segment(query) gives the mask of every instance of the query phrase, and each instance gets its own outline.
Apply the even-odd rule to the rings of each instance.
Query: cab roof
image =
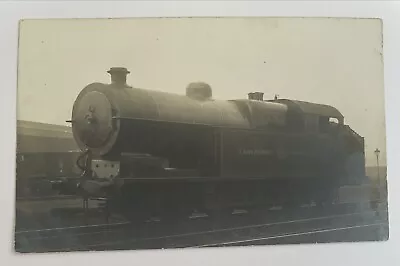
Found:
[[[293,107],[305,114],[309,114],[328,117],[336,118],[342,120],[343,120],[344,117],[340,111],[334,107],[327,105],[308,102],[296,100],[283,99],[279,99],[277,100],[273,100],[273,102],[277,102],[286,104],[291,107]]]

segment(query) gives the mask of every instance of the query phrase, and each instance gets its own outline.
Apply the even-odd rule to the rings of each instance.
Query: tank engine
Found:
[[[87,196],[101,195],[120,199],[119,204],[128,204],[129,208],[146,213],[175,209],[186,210],[193,208],[208,210],[219,210],[242,206],[255,206],[261,204],[289,204],[313,201],[322,202],[333,202],[338,187],[364,177],[364,139],[344,123],[344,117],[338,110],[331,106],[287,99],[263,100],[263,92],[248,93],[248,99],[218,100],[212,98],[212,89],[207,83],[190,83],[183,95],[130,87],[126,82],[128,70],[124,68],[111,68],[108,72],[111,76],[111,84],[93,83],[85,87],[79,94],[74,104],[71,123],[75,140],[84,153],[78,163],[84,172],[80,187]]]

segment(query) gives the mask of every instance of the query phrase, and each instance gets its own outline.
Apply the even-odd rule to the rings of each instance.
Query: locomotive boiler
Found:
[[[364,177],[364,139],[345,124],[343,115],[335,108],[331,106],[287,99],[264,100],[261,92],[250,92],[247,99],[222,100],[213,99],[211,86],[202,82],[191,83],[187,86],[185,95],[181,95],[132,87],[126,84],[128,70],[124,68],[111,68],[108,72],[111,76],[111,84],[93,83],[85,87],[79,94],[73,106],[71,123],[75,140],[83,152],[78,164],[84,173],[80,181],[80,188],[87,197],[102,195],[118,200],[118,204],[147,215],[153,212],[183,212],[195,208],[207,211],[228,210],[237,207],[276,204],[298,204],[312,201],[320,203],[334,201],[336,191],[340,186]]]

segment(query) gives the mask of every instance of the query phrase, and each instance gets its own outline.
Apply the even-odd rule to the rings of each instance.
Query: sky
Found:
[[[332,105],[344,115],[346,123],[365,138],[367,165],[376,166],[376,158],[373,152],[378,147],[381,151],[380,160],[382,165],[386,164],[386,152],[382,33],[381,21],[376,19],[281,18],[137,18],[133,19],[68,19],[24,20],[20,22],[18,68],[17,119],[64,125],[70,119],[73,103],[80,91],[88,84],[94,82],[110,83],[110,79],[106,71],[111,67],[119,66],[128,68],[131,72],[127,81],[130,86],[175,93],[184,94],[186,85],[197,80],[211,84],[214,98],[227,99],[247,98],[247,93],[255,91],[265,92],[265,99],[273,98],[276,93],[279,97]]]

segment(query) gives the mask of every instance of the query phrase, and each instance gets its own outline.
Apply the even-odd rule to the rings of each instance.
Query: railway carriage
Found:
[[[50,182],[56,178],[68,176],[80,176],[79,168],[76,165],[76,161],[79,155],[79,149],[74,140],[71,129],[65,126],[60,126],[29,121],[17,120],[17,134],[16,167],[17,197],[40,196],[54,193],[51,188]]]

